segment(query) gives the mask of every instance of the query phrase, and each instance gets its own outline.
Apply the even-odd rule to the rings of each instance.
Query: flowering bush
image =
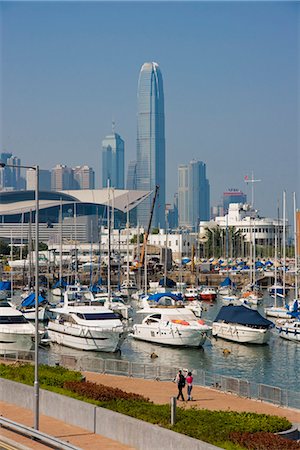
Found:
[[[295,441],[289,440],[277,435],[267,432],[259,432],[255,433],[243,432],[245,433],[238,432],[234,432],[229,435],[230,441],[240,445],[245,448],[251,450],[300,450],[300,444]]]
[[[109,387],[102,384],[98,384],[90,382],[84,382],[68,381],[64,383],[64,388],[81,396],[98,401],[104,402],[118,399],[131,400],[136,401],[149,402],[149,399],[144,397],[141,395],[133,393],[128,393],[118,388]]]

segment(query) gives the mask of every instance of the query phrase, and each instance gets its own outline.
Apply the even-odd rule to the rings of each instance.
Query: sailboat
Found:
[[[289,340],[296,342],[300,342],[300,310],[298,302],[298,260],[297,247],[298,243],[297,234],[296,208],[296,195],[294,192],[294,237],[295,259],[295,298],[293,303],[292,310],[287,312],[288,316],[293,320],[287,321],[281,325],[280,324],[278,329],[280,337]]]
[[[283,209],[284,213],[283,224],[284,246],[284,268],[283,266],[284,274],[283,279],[284,281],[283,286],[279,284],[277,276],[278,272],[277,251],[277,233],[275,233],[275,244],[274,273],[275,277],[274,284],[269,290],[269,292],[274,299],[274,305],[270,307],[264,309],[266,316],[278,318],[283,319],[290,319],[291,317],[290,313],[294,310],[294,306],[293,302],[284,306],[279,306],[277,303],[277,297],[284,298],[287,290],[285,286],[285,193],[284,191],[283,200]]]

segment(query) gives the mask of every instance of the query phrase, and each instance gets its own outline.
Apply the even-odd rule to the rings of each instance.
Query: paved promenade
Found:
[[[281,407],[255,400],[245,399],[232,394],[224,393],[214,389],[204,387],[194,386],[193,391],[193,401],[189,402],[183,402],[179,401],[178,405],[186,408],[193,407],[215,410],[221,410],[244,411],[269,414],[287,417],[291,422],[300,424],[300,411]],[[169,382],[156,381],[87,372],[83,372],[87,380],[92,382],[101,383],[109,386],[116,387],[128,392],[133,392],[144,395],[154,402],[160,404],[169,403],[171,397],[177,395],[177,387],[175,383]],[[69,442],[83,449],[91,450],[95,449],[120,450],[132,448],[107,438],[92,433],[88,431],[62,422],[53,418],[41,415],[40,420],[40,430],[48,434]],[[0,402],[0,414],[5,417],[28,426],[32,426],[33,422],[33,415],[32,411],[9,404]],[[45,449],[45,446],[29,439],[15,434],[4,429],[1,429],[1,434],[6,437],[32,449]]]
[[[218,410],[246,411],[251,412],[262,413],[286,417],[293,423],[300,423],[300,410],[294,410],[273,405],[262,401],[246,399],[235,395],[221,392],[215,389],[204,387],[194,386],[192,393],[193,401],[189,402],[178,401],[178,406],[191,407],[196,407],[204,409]],[[106,375],[88,372],[83,372],[87,380],[119,388],[125,391],[144,395],[155,403],[162,404],[169,403],[172,396],[177,396],[177,387],[175,383],[140,379],[121,376]],[[187,397],[185,387],[185,399]]]

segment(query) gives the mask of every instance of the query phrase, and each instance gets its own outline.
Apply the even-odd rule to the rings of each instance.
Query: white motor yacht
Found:
[[[54,320],[50,320],[48,324],[48,335],[51,341],[67,347],[84,350],[110,352],[115,352],[119,349],[124,340],[126,335],[125,328],[121,321],[119,316],[111,310],[103,306],[78,305],[65,305],[61,308],[52,309],[56,317]]]
[[[230,305],[222,307],[213,323],[212,330],[213,336],[240,343],[257,344],[263,344],[267,343],[270,337],[270,330],[274,325],[273,323],[261,316],[258,312],[243,305],[239,306]]]
[[[164,345],[177,346],[198,347],[203,345],[208,335],[211,334],[211,327],[207,326],[202,319],[198,320],[192,312],[186,308],[182,307],[182,308],[170,306],[171,307],[159,307],[151,309],[151,314],[148,314],[143,320],[141,324],[135,324],[133,327],[132,337],[136,339]],[[138,312],[141,313],[145,313],[145,309]]]
[[[277,328],[279,332],[279,336],[284,339],[300,343],[300,319],[292,321],[288,321],[283,324],[282,325],[277,327]]]
[[[148,296],[145,296],[142,300],[143,309],[136,313],[146,315],[142,323],[133,325],[133,332],[132,336],[136,339],[152,342],[159,344],[179,346],[198,347],[204,344],[207,336],[211,334],[211,327],[205,324],[203,320],[197,318],[191,308],[186,307],[184,302],[175,294],[167,293],[159,293]]]
[[[27,321],[23,314],[9,303],[4,301],[0,303],[0,352],[15,351],[19,350],[28,351],[32,349],[34,345],[35,327]]]

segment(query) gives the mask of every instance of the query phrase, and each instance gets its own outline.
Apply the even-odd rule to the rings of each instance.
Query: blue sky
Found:
[[[226,188],[240,188],[252,195],[242,179],[253,171],[255,176],[262,180],[255,188],[256,207],[265,215],[276,215],[277,201],[285,188],[290,205],[292,191],[299,191],[299,37],[299,3],[289,2],[154,2],[2,2],[0,6],[1,22],[1,148],[20,156],[24,164],[38,164],[43,168],[52,168],[57,162],[69,165],[88,164],[94,167],[98,182],[101,169],[101,141],[111,129],[112,118],[116,121],[116,130],[125,140],[126,162],[136,157],[136,95],[139,70],[144,61],[156,61],[160,65],[164,81],[165,99],[168,201],[177,189],[177,166],[194,158],[205,161],[211,186],[211,202],[216,205]]]

